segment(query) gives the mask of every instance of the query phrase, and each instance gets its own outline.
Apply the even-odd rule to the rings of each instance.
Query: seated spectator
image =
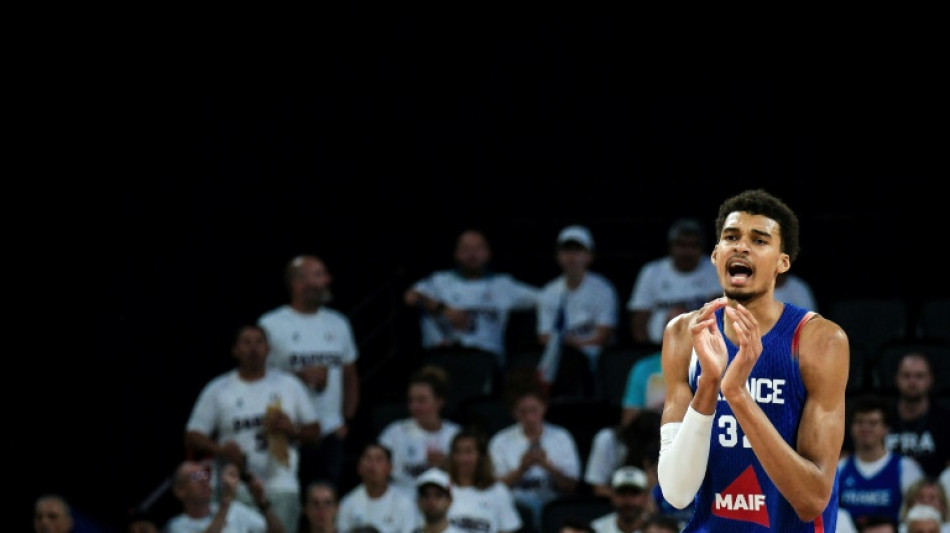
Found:
[[[911,485],[925,475],[919,465],[911,458],[887,449],[885,443],[888,427],[886,406],[878,397],[857,398],[852,410],[850,428],[855,452],[839,462],[839,506],[849,512],[859,528],[869,516],[883,516],[891,518],[895,523],[899,521],[903,496]]]
[[[407,400],[410,417],[392,422],[381,431],[378,441],[392,451],[393,463],[393,485],[414,500],[417,496],[415,478],[430,467],[448,468],[447,456],[451,441],[461,428],[457,423],[443,418],[442,413],[449,384],[448,374],[441,368],[432,365],[420,368],[410,377]]]
[[[632,340],[639,345],[661,345],[665,325],[674,317],[682,313],[700,308],[708,301],[720,296],[722,291],[714,265],[710,261],[702,224],[694,219],[679,219],[672,224],[667,233],[668,255],[648,262],[642,266],[637,275],[626,309],[630,312]]]
[[[422,526],[416,529],[415,533],[463,533],[463,531],[451,524],[448,518],[448,512],[453,502],[451,483],[449,474],[442,469],[433,467],[425,471],[416,478],[417,488],[417,504],[422,520]]]
[[[492,252],[485,234],[477,230],[466,230],[458,236],[454,257],[456,265],[454,269],[437,271],[418,281],[403,294],[406,306],[419,309],[423,349],[428,350],[459,347],[491,353],[496,357],[500,371],[506,367],[506,329],[510,313],[514,310],[535,308],[539,289],[516,279],[509,274],[492,272],[489,267]]]
[[[609,498],[613,492],[610,486],[612,474],[621,466],[634,466],[645,469],[644,460],[650,448],[657,449],[656,444],[658,437],[660,417],[659,413],[651,411],[628,424],[606,427],[598,431],[593,438],[590,454],[586,463],[584,479],[595,495]]]
[[[891,450],[897,451],[916,460],[928,476],[937,477],[950,462],[950,426],[946,422],[950,417],[950,412],[931,397],[934,379],[930,363],[925,354],[910,351],[901,358],[895,378],[898,395],[891,405],[889,413],[891,424],[886,440],[886,446]]]
[[[948,510],[950,506],[947,495],[940,483],[932,478],[925,477],[912,484],[905,493],[900,517],[902,533],[906,528],[906,518],[910,508],[916,505],[928,505],[936,509],[940,514],[941,522],[940,533],[950,533],[950,523],[948,523]]]
[[[182,504],[182,512],[170,518],[165,527],[166,533],[192,533],[217,530],[239,533],[285,533],[283,522],[271,506],[265,493],[263,482],[257,478],[250,479],[247,485],[257,506],[257,510],[236,499],[241,473],[238,467],[230,463],[219,469],[220,477],[218,485],[220,494],[217,501],[213,500],[211,477],[213,471],[208,463],[186,460],[179,464],[173,476],[172,493]]]
[[[540,525],[543,506],[558,497],[574,494],[580,477],[581,462],[576,444],[571,433],[565,428],[545,420],[548,403],[543,387],[533,371],[510,372],[505,395],[516,423],[499,431],[489,441],[489,452],[497,478],[511,488],[515,501],[531,509],[536,523]]]
[[[363,448],[358,463],[358,472],[361,483],[344,496],[339,506],[338,526],[344,533],[361,526],[373,526],[381,533],[411,533],[415,527],[418,512],[415,502],[393,486],[390,480],[392,472],[392,461],[389,449],[377,443],[370,443]]]
[[[940,533],[941,529],[941,517],[938,510],[928,505],[922,504],[916,504],[910,508],[901,525],[905,533]]]
[[[479,433],[464,429],[452,439],[449,457],[449,471],[452,484],[453,502],[449,510],[449,520],[456,527],[469,533],[514,533],[524,526],[516,506],[514,498],[507,485],[496,479],[485,438]]]
[[[304,495],[302,525],[300,529],[301,533],[338,533],[337,524],[337,518],[339,507],[338,497],[336,489],[330,481],[312,481],[304,491]]]
[[[590,232],[585,226],[573,225],[564,228],[557,237],[556,259],[562,273],[543,287],[538,300],[537,315],[537,330],[540,344],[545,347],[539,366],[542,381],[551,387],[549,396],[571,396],[591,398],[595,395],[595,378],[601,351],[613,342],[618,316],[618,296],[614,285],[604,275],[588,270],[594,258],[594,242]]]
[[[74,523],[70,506],[62,496],[55,494],[45,494],[37,498],[34,505],[34,533],[70,533],[73,529]]]
[[[657,413],[661,412],[665,401],[666,387],[661,364],[661,352],[658,351],[638,359],[631,368],[621,403],[622,411],[621,425],[626,426],[632,423],[642,411],[649,410]]]
[[[611,513],[593,520],[591,524],[596,533],[638,533],[643,526],[645,521],[650,515],[647,510],[648,494],[648,481],[646,473],[637,467],[625,466],[616,470],[612,476],[611,487],[612,491],[611,503],[615,510]]]

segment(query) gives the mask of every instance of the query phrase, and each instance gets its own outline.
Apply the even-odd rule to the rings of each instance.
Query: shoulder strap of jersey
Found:
[[[804,315],[798,324],[793,334],[792,344],[792,348],[791,352],[794,358],[798,359],[798,351],[800,331],[803,325],[818,314],[814,311],[807,311]]]

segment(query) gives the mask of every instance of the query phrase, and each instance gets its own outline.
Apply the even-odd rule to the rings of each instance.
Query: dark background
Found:
[[[945,165],[930,154],[944,151],[933,128],[942,130],[931,72],[893,55],[766,56],[772,68],[724,69],[701,51],[688,62],[655,63],[622,23],[603,20],[438,29],[406,20],[321,27],[307,58],[286,69],[269,61],[280,57],[204,51],[170,57],[151,49],[127,72],[109,61],[90,67],[85,92],[74,91],[51,121],[64,150],[46,156],[60,183],[46,206],[63,250],[36,247],[55,282],[43,284],[46,307],[24,323],[32,339],[27,374],[42,392],[29,419],[31,466],[15,508],[22,517],[40,492],[61,491],[86,515],[119,525],[126,510],[144,500],[182,457],[183,426],[201,386],[233,365],[228,349],[234,328],[287,301],[281,273],[288,258],[305,251],[323,256],[335,278],[335,307],[351,316],[361,349],[364,398],[361,413],[401,387],[416,326],[398,301],[405,287],[432,270],[449,267],[455,237],[465,226],[483,227],[493,241],[496,268],[539,286],[558,274],[552,250],[558,229],[574,222],[591,227],[598,247],[595,268],[613,280],[624,305],[640,265],[665,253],[665,228],[678,216],[696,216],[710,226],[722,199],[745,188],[763,187],[785,199],[801,216],[803,252],[793,269],[813,285],[821,308],[839,297],[904,297],[911,305],[948,291],[943,275],[946,235],[943,186]]]

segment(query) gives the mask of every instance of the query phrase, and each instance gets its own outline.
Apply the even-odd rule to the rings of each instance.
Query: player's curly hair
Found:
[[[756,215],[763,215],[774,220],[779,223],[782,252],[789,256],[789,261],[793,263],[800,251],[799,234],[799,220],[794,211],[779,198],[762,189],[753,189],[744,191],[727,199],[720,205],[715,224],[717,238],[721,235],[727,216],[733,212],[744,212]]]

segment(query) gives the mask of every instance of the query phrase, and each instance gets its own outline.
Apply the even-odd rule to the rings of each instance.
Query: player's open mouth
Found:
[[[753,269],[750,265],[740,260],[734,260],[727,265],[727,272],[731,282],[742,284],[753,275]]]

